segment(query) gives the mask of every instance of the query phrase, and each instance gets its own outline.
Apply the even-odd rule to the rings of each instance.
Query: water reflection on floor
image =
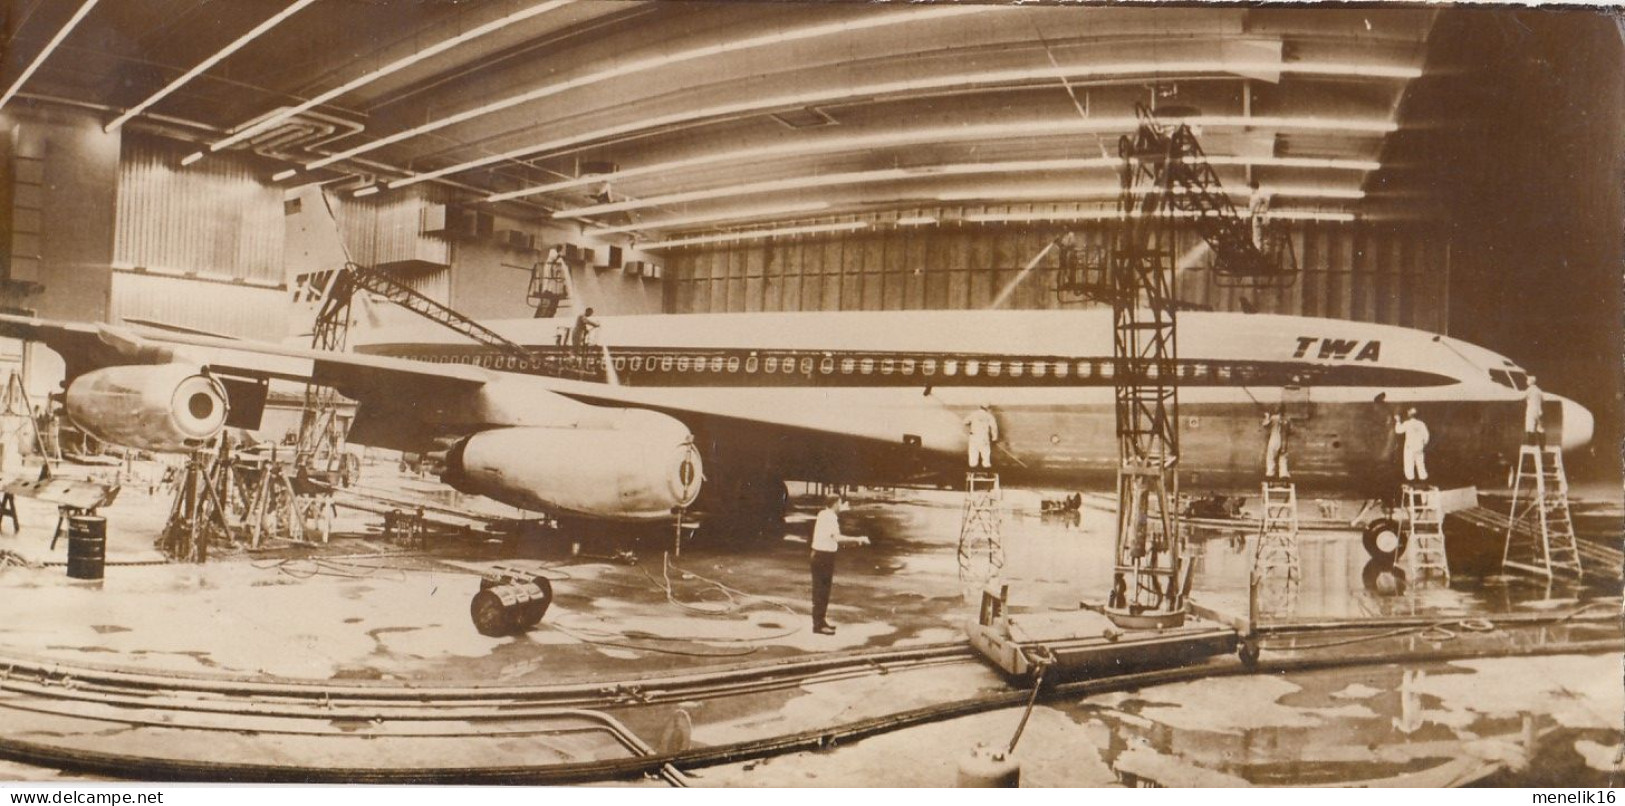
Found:
[[[1260,591],[1261,614],[1266,621],[1352,619],[1382,616],[1478,616],[1570,606],[1597,596],[1619,596],[1619,587],[1584,586],[1572,580],[1549,581],[1522,575],[1454,576],[1448,580],[1420,575],[1400,560],[1400,574],[1380,573],[1362,546],[1360,532],[1350,531],[1302,531],[1299,540],[1299,574],[1294,582],[1284,572],[1266,576]],[[1019,606],[1065,609],[1076,607],[1079,599],[1100,599],[1110,586],[1115,515],[1107,510],[1086,508],[1084,512],[1059,516],[1007,513],[1004,523],[1005,562],[1000,578],[1011,586],[1012,602]],[[1195,562],[1194,598],[1203,605],[1238,615],[1248,612],[1248,586],[1257,534],[1244,527],[1232,529],[1198,527],[1191,530],[1190,550]],[[957,535],[960,512],[954,508],[910,506],[919,513],[906,532]]]
[[[1478,783],[1523,786],[1601,786],[1615,779],[1621,750],[1621,659],[1607,656],[1558,656],[1543,658],[1478,660],[1436,664],[1372,666],[1266,677],[1215,678],[1091,698],[1064,708],[1087,727],[1103,728],[1108,737],[1101,756],[1125,782],[1185,786],[1352,784],[1356,785],[1439,786]]]

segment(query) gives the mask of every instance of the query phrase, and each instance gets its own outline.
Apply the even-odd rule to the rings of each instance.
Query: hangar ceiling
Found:
[[[242,149],[262,154],[265,177],[290,186],[326,180],[351,193],[372,194],[425,182],[450,184],[468,201],[504,205],[515,214],[573,220],[656,247],[731,231],[823,226],[857,218],[904,223],[1084,216],[1113,197],[1116,138],[1131,129],[1137,103],[1192,121],[1227,187],[1242,189],[1250,175],[1272,190],[1283,215],[1338,220],[1370,212],[1373,181],[1398,130],[1406,89],[1424,75],[1437,9],[1141,8],[500,0],[480,3],[279,0],[19,0],[12,4],[2,86],[38,62],[11,103],[63,101],[102,110],[109,125],[153,130],[197,145],[191,162]]]

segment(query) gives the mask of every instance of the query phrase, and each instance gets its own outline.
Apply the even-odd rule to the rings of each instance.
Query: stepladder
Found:
[[[999,576],[1005,564],[1005,556],[1002,537],[1003,519],[1003,495],[998,473],[974,470],[967,473],[965,496],[957,554],[961,582],[985,583]]]
[[[1299,528],[1298,505],[1295,484],[1289,481],[1265,480],[1262,485],[1263,512],[1258,540],[1254,553],[1253,576],[1255,581],[1274,576],[1284,576],[1289,579],[1298,579],[1301,575],[1298,545]]]
[[[1405,485],[1402,490],[1402,500],[1405,516],[1401,524],[1402,534],[1409,549],[1407,560],[1412,574],[1419,578],[1432,575],[1450,579],[1439,491],[1435,488],[1423,486]]]
[[[1503,555],[1503,567],[1551,577],[1561,573],[1580,576],[1583,571],[1568,499],[1568,487],[1560,448],[1526,444],[1521,447],[1514,483]]]

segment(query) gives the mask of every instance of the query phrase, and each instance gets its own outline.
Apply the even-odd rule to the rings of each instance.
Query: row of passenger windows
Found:
[[[616,372],[749,373],[848,375],[979,377],[1042,378],[1064,379],[1075,374],[1079,378],[1112,378],[1115,368],[1110,360],[1046,361],[1014,361],[975,359],[815,357],[773,356],[664,356],[620,355],[612,357]],[[433,363],[466,363],[494,369],[522,370],[539,369],[560,359],[533,359],[529,361],[511,356],[480,355],[426,356]],[[1176,376],[1183,379],[1249,379],[1255,375],[1255,367],[1215,366],[1201,361],[1178,364]],[[1149,366],[1147,376],[1154,379],[1161,375],[1158,365]],[[596,366],[599,360],[594,356],[591,363]]]

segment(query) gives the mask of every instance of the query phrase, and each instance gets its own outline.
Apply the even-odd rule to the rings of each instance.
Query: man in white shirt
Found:
[[[847,508],[845,498],[833,494],[826,499],[825,507],[817,514],[812,534],[810,560],[812,583],[812,616],[814,633],[833,636],[835,628],[827,622],[826,616],[833,580],[835,561],[840,542],[845,536],[841,534],[838,513]]]
[[[1399,414],[1395,415],[1395,433],[1404,436],[1403,447],[1404,476],[1407,482],[1415,481],[1426,482],[1428,478],[1424,452],[1429,440],[1429,433],[1425,424],[1419,419],[1415,408],[1409,408],[1402,420]]]
[[[1525,423],[1525,444],[1544,446],[1543,405],[1543,394],[1534,375],[1529,375],[1527,379]]]
[[[992,446],[999,438],[997,422],[988,404],[984,403],[965,420],[968,434],[968,464],[971,469],[992,468]]]

